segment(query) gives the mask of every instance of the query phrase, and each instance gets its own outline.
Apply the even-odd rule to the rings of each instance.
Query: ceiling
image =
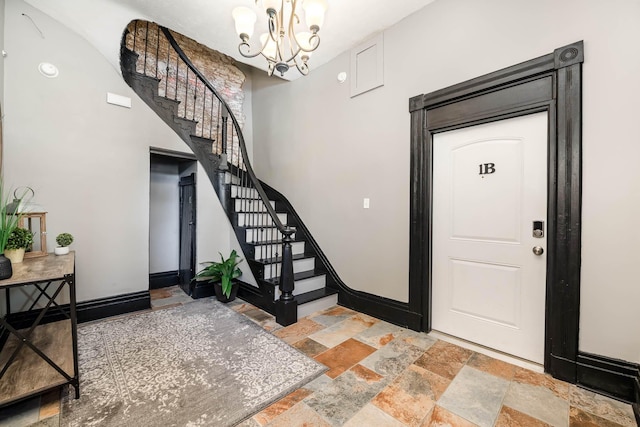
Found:
[[[119,46],[122,33],[128,22],[134,19],[144,19],[158,23],[187,36],[213,49],[224,53],[239,61],[266,70],[266,61],[260,57],[250,60],[243,57],[238,53],[239,39],[236,34],[231,11],[236,6],[246,6],[257,10],[254,0],[49,0],[24,0],[29,4],[51,16],[88,40],[119,70]],[[327,0],[329,5],[324,25],[320,32],[321,45],[313,54],[309,63],[311,70],[327,62],[361,42],[389,27],[435,0]],[[266,19],[262,16],[256,25],[255,38],[266,25]],[[290,80],[300,77],[296,70],[290,70],[284,78]]]

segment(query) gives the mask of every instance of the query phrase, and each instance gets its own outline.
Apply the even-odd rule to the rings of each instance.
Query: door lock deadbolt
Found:
[[[534,238],[543,238],[544,236],[544,221],[533,221],[533,229],[532,234]]]

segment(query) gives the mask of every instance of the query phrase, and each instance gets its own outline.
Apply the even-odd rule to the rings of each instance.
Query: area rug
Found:
[[[262,329],[250,320],[214,300],[190,302],[182,306],[139,314],[113,320],[81,325],[78,330],[80,385],[80,400],[73,399],[73,389],[62,399],[61,426],[134,426],[233,426],[321,374],[326,368]]]

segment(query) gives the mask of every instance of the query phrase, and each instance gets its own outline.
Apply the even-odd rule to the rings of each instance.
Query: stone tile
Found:
[[[551,390],[541,386],[520,383],[514,381],[511,384],[504,400],[504,405],[545,422],[550,425],[558,427],[564,427],[568,426],[569,412],[569,406],[568,402],[560,398]]]
[[[254,309],[249,309],[243,312],[243,314],[252,320],[259,324],[266,321],[275,319],[274,318],[274,317],[268,313],[259,309],[260,308],[252,308]]]
[[[256,307],[249,303],[244,302],[240,299],[235,300],[228,303],[227,304],[228,307],[239,313],[243,313],[243,312],[251,309],[255,309]]]
[[[149,292],[151,301],[171,297],[173,294],[171,290],[167,288],[162,288],[158,289],[151,289]]]
[[[399,334],[398,333],[397,339],[426,351],[434,344],[439,340],[429,336],[423,332],[418,332],[403,328]]]
[[[60,417],[59,415],[55,415],[44,419],[42,419],[36,423],[29,425],[29,427],[60,427]]]
[[[377,320],[361,314],[357,314],[318,332],[314,333],[308,337],[330,348],[336,346],[377,323]]]
[[[353,337],[354,338],[376,348],[380,348],[384,346],[394,339],[402,330],[402,328],[380,320],[379,322]]]
[[[516,366],[479,353],[474,353],[468,361],[466,366],[470,366],[482,371],[505,379],[511,381],[514,376]]]
[[[332,426],[315,411],[303,402],[300,402],[287,411],[276,418],[267,425],[270,427],[330,427]]]
[[[439,340],[428,349],[415,363],[417,365],[446,378],[453,379],[471,356],[473,352],[458,346]]]
[[[315,357],[318,362],[322,363],[330,369],[324,374],[333,379],[347,370],[377,350],[368,345],[354,339],[350,338],[339,345],[326,351]]]
[[[580,409],[575,407],[570,407],[570,414],[569,427],[619,427],[622,425],[597,416],[584,411]]]
[[[315,390],[313,394],[303,401],[317,412],[334,426],[341,426],[369,403],[374,396],[388,384],[384,378],[379,381],[375,381],[370,378],[365,379],[350,370],[344,373],[320,389]]]
[[[313,357],[327,350],[327,347],[309,338],[305,338],[291,345],[296,348],[302,352],[309,357]]]
[[[557,396],[565,400],[568,400],[569,384],[563,381],[554,378],[547,374],[540,373],[519,367],[516,368],[513,380],[525,384],[544,387],[552,391]]]
[[[344,425],[344,427],[361,427],[365,426],[388,427],[403,427],[404,425],[372,404],[368,404],[357,413],[348,421]]]
[[[363,380],[370,384],[378,383],[384,379],[384,377],[369,369],[361,365],[357,364],[349,370],[362,380]]]
[[[323,374],[318,377],[305,385],[304,388],[308,389],[314,392],[320,391],[332,384],[332,379]]]
[[[537,419],[511,408],[507,406],[503,406],[496,422],[495,427],[550,427],[550,425]]]
[[[40,398],[36,397],[15,404],[2,409],[0,412],[0,425],[4,427],[26,427],[38,422],[39,414]]]
[[[173,295],[169,297],[153,300],[151,302],[151,308],[165,307],[171,305],[179,305],[190,301],[192,299],[188,295],[184,294],[184,296],[180,295]]]
[[[295,391],[266,408],[254,416],[253,419],[261,426],[266,425],[278,416],[288,410],[308,396],[312,393],[312,391],[304,388],[302,388]]]
[[[631,405],[618,401],[572,385],[569,391],[569,398],[571,405],[579,408],[587,412],[610,421],[614,422],[626,427],[636,427],[635,419]]]
[[[477,425],[455,414],[454,414],[439,406],[435,406],[431,412],[427,415],[419,427],[477,427]]]
[[[464,366],[453,380],[438,402],[440,406],[482,427],[491,427],[496,420],[509,385],[509,382],[503,379],[470,367]]]
[[[320,312],[316,314],[312,314],[309,318],[316,322],[328,327],[340,322],[358,313],[344,307],[336,306]]]
[[[59,389],[45,394],[41,396],[39,415],[39,419],[42,420],[60,414],[60,398],[61,394]]]
[[[325,328],[325,326],[315,322],[312,320],[304,317],[294,324],[283,328],[273,334],[286,342],[292,344],[308,337],[308,336]]]
[[[371,403],[406,425],[411,426],[419,426],[421,422],[434,406],[436,401],[448,386],[450,381],[412,364],[388,386],[384,389],[373,399]]]
[[[366,358],[360,364],[390,379],[392,379],[403,371],[417,359],[424,351],[403,341],[394,340]]]

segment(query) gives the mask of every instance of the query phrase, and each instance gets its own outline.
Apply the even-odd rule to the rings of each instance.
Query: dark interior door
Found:
[[[180,240],[179,263],[179,282],[182,289],[191,296],[191,280],[195,274],[195,251],[196,238],[195,234],[196,226],[196,210],[195,173],[181,178],[179,183],[180,191]]]

